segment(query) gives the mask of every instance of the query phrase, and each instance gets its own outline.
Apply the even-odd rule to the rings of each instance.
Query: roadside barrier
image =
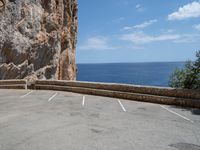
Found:
[[[20,80],[0,80],[0,89],[27,89],[27,81],[25,80],[18,79]]]
[[[34,84],[34,88],[36,89],[51,90],[55,90],[73,92],[92,95],[111,97],[123,99],[139,101],[144,102],[158,103],[161,104],[174,105],[186,107],[191,107],[200,108],[200,91],[196,90],[179,89],[169,88],[158,87],[148,86],[128,85],[124,84],[120,84],[100,83],[90,82],[68,81],[46,80],[37,80]]]
[[[177,89],[164,87],[145,86],[133,85],[124,84],[104,83],[91,82],[69,81],[47,80],[37,80],[33,82],[27,82],[27,80],[0,80],[0,89],[25,89],[48,90],[52,90],[65,91],[85,94],[92,95],[110,97],[123,99],[144,102],[156,103],[160,104],[173,105],[187,107],[200,108],[200,90]]]

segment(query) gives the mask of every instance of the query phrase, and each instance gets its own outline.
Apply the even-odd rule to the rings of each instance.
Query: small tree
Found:
[[[199,50],[196,54],[197,59],[193,64],[191,61],[187,61],[183,69],[178,69],[178,67],[170,77],[169,84],[169,86],[176,88],[180,88],[195,89],[200,89],[200,52]]]

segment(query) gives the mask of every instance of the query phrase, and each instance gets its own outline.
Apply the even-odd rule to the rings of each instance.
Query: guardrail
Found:
[[[121,84],[100,83],[88,82],[67,81],[43,80],[37,80],[34,84],[35,89],[52,90],[56,90],[73,92],[94,95],[111,97],[132,100],[146,102],[157,103],[161,104],[174,105],[187,107],[191,107],[200,108],[200,91],[194,90],[180,89],[166,88],[147,86],[140,86]]]
[[[22,80],[18,79],[20,80],[0,80],[0,89],[27,89],[27,80]]]

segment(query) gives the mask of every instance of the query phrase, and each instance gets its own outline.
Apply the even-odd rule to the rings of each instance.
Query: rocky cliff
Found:
[[[0,79],[20,79],[24,78],[31,79],[47,79],[70,80],[76,80],[76,73],[75,54],[77,35],[77,0],[0,0]]]

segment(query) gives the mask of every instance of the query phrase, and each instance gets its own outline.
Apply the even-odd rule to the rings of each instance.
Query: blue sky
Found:
[[[189,59],[194,60],[195,58],[195,51],[200,50],[200,0],[177,0],[173,1],[153,0],[154,1],[146,0],[79,0],[79,11],[78,15],[79,23],[78,42],[76,54],[77,63],[100,63],[123,62],[152,62],[175,61],[184,61]]]

